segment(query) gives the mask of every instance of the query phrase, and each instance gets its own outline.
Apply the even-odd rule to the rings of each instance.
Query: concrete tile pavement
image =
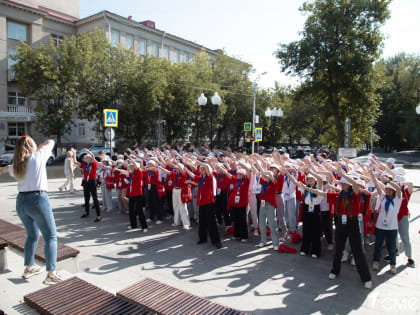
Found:
[[[403,254],[398,257],[398,274],[391,277],[385,264],[378,276],[373,275],[374,289],[370,291],[363,288],[355,268],[348,263],[343,264],[342,273],[337,280],[331,281],[328,276],[332,261],[332,252],[328,252],[324,243],[322,258],[316,259],[290,254],[277,254],[269,247],[261,249],[255,247],[259,240],[251,235],[247,245],[223,237],[223,249],[217,250],[209,244],[197,246],[197,228],[187,231],[171,227],[167,220],[161,225],[153,225],[147,234],[137,231],[127,231],[128,216],[116,212],[104,213],[104,220],[98,224],[93,222],[94,215],[84,220],[79,218],[83,211],[83,197],[81,191],[74,195],[55,192],[62,180],[53,178],[50,182],[50,197],[56,219],[59,241],[78,248],[80,252],[80,277],[112,292],[116,292],[146,277],[155,279],[226,305],[257,314],[277,314],[282,313],[305,314],[311,313],[334,314],[352,313],[359,314],[417,314],[420,308],[420,273],[415,269],[404,267],[406,260]],[[0,274],[0,307],[10,314],[26,312],[20,302],[25,294],[43,287],[41,283],[45,275],[38,276],[25,282],[19,281],[23,260],[17,258],[11,261],[10,270]],[[15,211],[16,188],[14,184],[5,183],[0,185],[2,200],[2,218],[20,224]],[[415,259],[420,248],[419,236],[420,224],[420,192],[413,195],[410,205],[411,213],[411,235]],[[63,271],[66,277],[71,275]]]

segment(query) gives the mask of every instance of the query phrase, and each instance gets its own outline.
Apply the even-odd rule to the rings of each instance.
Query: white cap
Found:
[[[346,184],[351,186],[352,184],[347,181],[343,176],[339,181],[340,184]]]
[[[274,163],[270,165],[269,168],[277,168],[275,169],[280,170],[279,166],[276,164]]]
[[[356,182],[357,184],[362,186],[365,187],[365,185],[366,185],[364,180],[360,179],[357,179]]]
[[[395,186],[394,188],[391,184],[387,183],[389,184],[386,184],[385,189],[388,188],[393,190],[396,191]]]
[[[289,153],[284,153],[283,156],[286,156],[284,157],[288,158],[290,157]]]
[[[352,177],[356,179],[357,179],[361,176],[356,172],[354,171],[350,171],[347,175]]]
[[[136,162],[140,162],[142,160],[140,158],[136,158],[135,160]]]
[[[112,160],[108,157],[110,156],[105,155],[107,156],[105,156],[100,160],[102,161],[106,161],[110,162]]]
[[[239,169],[237,172],[237,174],[241,174],[245,176],[246,176],[246,170],[244,169]]]
[[[138,157],[142,159],[144,158],[144,153],[140,152],[139,154],[138,152]]]
[[[123,159],[120,159],[116,160],[117,165],[119,163],[124,163],[124,160]]]
[[[393,158],[389,158],[385,161],[391,163],[393,166],[395,164],[396,160]]]
[[[382,172],[381,176],[385,176],[391,179],[393,179],[393,176],[389,173],[385,171],[383,172]]]
[[[406,180],[406,178],[404,176],[398,175],[394,178],[395,183],[396,182],[405,182]]]
[[[315,181],[316,179],[316,177],[311,174],[307,174],[306,177],[306,179],[313,178]]]
[[[392,171],[398,175],[405,176],[406,174],[406,170],[404,168],[400,167],[396,168]]]

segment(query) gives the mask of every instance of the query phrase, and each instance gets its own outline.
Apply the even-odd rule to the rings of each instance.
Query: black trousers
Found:
[[[303,237],[301,248],[301,252],[308,254],[320,256],[321,254],[321,227],[320,206],[318,205],[315,206],[313,212],[309,212],[309,206],[305,203],[302,214],[303,227],[302,231]]]
[[[148,201],[150,205],[150,219],[153,220],[163,220],[162,208],[162,204],[155,185],[153,183],[150,190],[149,191],[147,185],[146,188],[148,195]]]
[[[332,237],[332,219],[329,211],[321,211],[320,213],[321,219],[321,223],[322,229],[321,236],[322,234],[324,235],[326,239],[328,244],[333,244]]]
[[[242,207],[232,207],[230,211],[231,211],[233,220],[234,232],[234,236],[243,239],[248,239],[247,213],[246,206]]]
[[[216,206],[216,217],[219,224],[223,223],[222,222],[222,214],[226,226],[230,226],[232,224],[232,220],[230,211],[227,211],[228,194],[227,190],[222,190],[219,195],[217,195],[215,200]]]
[[[216,244],[220,243],[220,238],[219,233],[217,228],[215,212],[215,204],[207,204],[209,205],[199,206],[199,239],[202,243],[207,241],[207,234],[210,234],[211,243]]]
[[[139,221],[142,229],[146,229],[147,227],[145,216],[143,212],[144,200],[143,196],[137,196],[133,197],[129,197],[129,212],[130,224],[132,228],[137,228],[137,217],[139,217]]]
[[[173,204],[172,194],[172,190],[166,190],[166,196],[168,207],[168,211],[170,215],[174,215]]]
[[[349,238],[351,248],[356,264],[356,266],[362,282],[366,282],[371,280],[371,276],[364,251],[363,252],[361,237],[359,229],[359,224],[357,216],[351,218],[347,217],[347,223],[342,225],[342,220],[341,216],[336,216],[335,219],[336,226],[335,237],[336,246],[333,263],[333,267],[331,271],[334,275],[339,275],[341,268],[341,263],[342,255],[345,245],[347,238]]]
[[[94,207],[96,211],[96,214],[99,218],[100,214],[100,208],[98,200],[97,195],[96,181],[93,179],[94,180],[83,181],[84,198],[85,202],[85,213],[89,215],[90,207],[90,199],[91,195],[94,202]]]

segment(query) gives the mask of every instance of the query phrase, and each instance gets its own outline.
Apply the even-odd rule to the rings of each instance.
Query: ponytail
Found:
[[[16,143],[15,148],[13,159],[13,174],[15,178],[19,181],[23,180],[26,174],[28,159],[31,154],[36,151],[36,146],[34,142],[31,137],[27,136],[23,136],[18,138]]]

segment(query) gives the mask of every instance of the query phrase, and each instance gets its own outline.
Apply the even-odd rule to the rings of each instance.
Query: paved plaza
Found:
[[[401,254],[397,259],[398,274],[393,276],[388,272],[389,266],[383,263],[378,274],[373,274],[373,289],[369,291],[364,288],[354,266],[344,262],[341,275],[334,281],[327,279],[332,263],[333,252],[327,250],[324,240],[322,257],[318,259],[291,254],[280,254],[273,251],[271,247],[257,248],[258,238],[250,236],[250,240],[246,245],[222,236],[223,249],[217,250],[209,244],[196,245],[198,234],[196,224],[190,232],[173,227],[168,219],[161,225],[152,225],[147,234],[139,231],[128,231],[128,216],[117,212],[104,213],[102,222],[94,223],[94,214],[87,219],[80,219],[83,209],[83,194],[80,189],[75,195],[58,192],[58,187],[64,179],[50,179],[49,183],[50,197],[56,221],[59,241],[80,250],[80,271],[77,276],[114,293],[146,277],[154,279],[231,307],[254,314],[307,314],[311,313],[334,314],[416,314],[420,312],[420,267],[413,269],[405,266],[406,258]],[[32,314],[32,310],[23,303],[23,296],[42,287],[43,274],[25,281],[20,277],[23,267],[23,258],[11,257],[8,270],[0,272],[0,308],[8,314]],[[15,209],[15,203],[17,191],[15,183],[1,183],[1,218],[20,225]],[[415,261],[419,262],[420,242],[420,194],[418,190],[412,197],[409,207],[411,211],[411,222],[410,231]],[[368,259],[371,264],[372,247],[370,245]],[[66,279],[72,275],[62,270],[62,274]],[[77,185],[81,184],[78,177]]]

